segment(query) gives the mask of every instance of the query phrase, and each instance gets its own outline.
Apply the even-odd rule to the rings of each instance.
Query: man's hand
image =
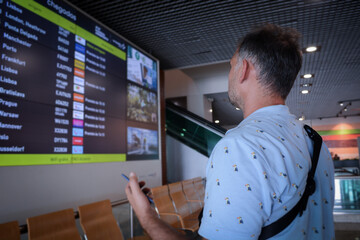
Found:
[[[177,240],[186,240],[185,236],[178,233],[175,229],[168,225],[160,219],[158,217],[154,209],[150,205],[149,201],[144,193],[146,193],[150,190],[146,189],[140,190],[146,184],[143,182],[138,183],[138,179],[136,175],[131,172],[129,176],[129,182],[125,190],[127,197],[135,212],[139,220],[141,225],[145,231],[149,234],[152,239],[163,240],[170,240],[168,239]]]
[[[151,207],[149,201],[145,195],[145,193],[149,192],[149,189],[146,188],[142,190],[141,189],[145,184],[145,182],[140,182],[139,184],[137,176],[132,172],[131,172],[129,176],[129,182],[125,190],[128,199],[134,210],[140,221],[141,222],[149,218],[156,217],[156,213],[154,211]]]

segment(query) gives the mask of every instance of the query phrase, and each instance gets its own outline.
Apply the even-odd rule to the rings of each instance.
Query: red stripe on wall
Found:
[[[345,135],[328,135],[322,136],[322,137],[324,141],[333,140],[351,140],[355,139],[356,140],[359,136],[360,138],[360,134],[349,134]]]
[[[330,140],[324,141],[328,148],[344,148],[357,147],[357,140],[355,139],[351,139],[353,140]]]

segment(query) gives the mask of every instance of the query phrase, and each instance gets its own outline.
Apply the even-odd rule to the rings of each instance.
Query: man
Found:
[[[228,131],[226,135],[214,148],[207,167],[207,176],[205,205],[199,234],[208,239],[257,239],[261,232],[262,227],[269,225],[283,216],[295,206],[304,192],[308,173],[311,167],[311,156],[313,152],[313,144],[307,135],[301,123],[297,121],[295,116],[290,114],[285,104],[285,100],[291,89],[301,67],[302,57],[298,42],[299,34],[294,30],[268,24],[246,35],[239,45],[230,62],[231,68],[229,75],[229,98],[232,104],[242,109],[245,119],[235,128]],[[308,200],[307,207],[302,216],[297,216],[287,228],[271,239],[334,239],[334,231],[332,211],[333,207],[333,168],[330,153],[323,143],[315,176],[316,191]],[[173,234],[168,227],[157,218],[138,186],[136,176],[132,175],[126,193],[142,225],[154,239],[167,239]],[[171,239],[182,239],[178,234]],[[160,238],[160,233],[167,237]]]

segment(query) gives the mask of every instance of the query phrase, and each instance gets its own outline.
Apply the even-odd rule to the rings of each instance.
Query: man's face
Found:
[[[239,68],[241,68],[242,67],[238,65],[238,56],[237,51],[231,59],[230,62],[231,67],[228,78],[228,94],[230,102],[230,103],[236,107],[241,108],[242,102],[238,89],[239,85],[237,81],[237,75]]]

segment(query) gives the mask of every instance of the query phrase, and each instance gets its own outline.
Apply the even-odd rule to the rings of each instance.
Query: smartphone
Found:
[[[123,178],[129,182],[129,179],[125,174],[121,174]],[[151,203],[155,203],[153,201],[149,196],[145,195],[149,201]]]

